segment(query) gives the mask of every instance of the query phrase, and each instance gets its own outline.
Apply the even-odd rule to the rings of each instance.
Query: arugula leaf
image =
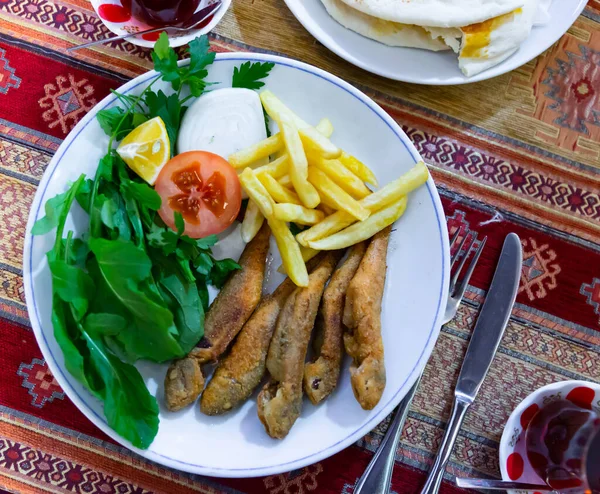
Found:
[[[128,315],[128,326],[115,337],[123,346],[129,360],[133,361],[142,358],[160,362],[183,356],[184,353],[176,340],[177,331],[174,326],[173,315],[162,299],[157,288],[149,288],[154,284],[150,275],[151,263],[146,253],[129,242],[113,241],[102,239],[91,239],[90,246],[97,258],[88,263],[88,270],[95,280],[97,291],[104,298],[104,306],[98,303],[92,305],[94,312],[105,312],[116,313],[121,316]],[[111,292],[109,296],[105,292]]]
[[[55,293],[65,302],[72,304],[75,310],[74,315],[77,321],[81,321],[88,308],[88,301],[94,296],[94,284],[90,276],[84,271],[76,266],[72,266],[60,259],[49,261],[50,270],[52,275],[52,286]]]
[[[65,254],[64,259],[68,264],[81,267],[85,266],[87,257],[89,253],[89,247],[86,241],[81,240],[83,239],[73,238],[75,239],[61,239],[61,249]]]
[[[51,318],[54,331],[54,336],[63,354],[64,362],[66,368],[71,375],[92,392],[94,396],[99,397],[98,391],[102,388],[94,371],[89,365],[89,351],[85,343],[81,338],[79,332],[78,325],[73,318],[69,305],[66,303],[55,293],[53,297]]]
[[[209,277],[207,280],[208,282],[217,288],[221,288],[227,280],[232,271],[237,270],[242,268],[237,262],[229,258],[219,260],[215,260],[214,265],[212,269]]]
[[[174,216],[175,226],[177,231],[178,237],[182,236],[185,229],[185,223],[183,217],[181,213],[177,211],[174,212]]]
[[[179,276],[177,266],[170,263],[163,262],[161,265],[161,271],[159,281],[159,285],[164,298],[168,301],[168,305],[174,315],[174,320],[178,330],[178,341],[183,351],[187,354],[197,343],[204,334],[204,312],[195,282],[186,280]]]
[[[73,201],[83,183],[85,176],[81,175],[77,181],[71,185],[69,189],[63,193],[57,195],[47,200],[44,207],[45,211],[45,216],[37,220],[33,226],[31,231],[32,235],[43,235],[58,227],[62,221],[63,226]],[[60,236],[62,239],[62,231],[61,229]]]
[[[120,187],[121,187],[121,193],[126,196],[136,200],[139,205],[154,211],[158,211],[161,206],[161,197],[155,190],[146,183],[136,182],[132,180],[122,180]]]
[[[99,194],[97,198],[97,202],[100,206],[100,215],[102,222],[108,229],[114,231],[110,235],[111,238],[119,238],[123,240],[131,240],[131,230],[126,211],[123,199],[118,193],[112,184],[107,184],[106,191],[110,196],[108,197],[103,194]]]
[[[121,240],[109,240],[98,238],[94,238],[89,241],[90,248],[95,256],[104,281],[113,293],[133,315],[143,321],[151,322],[160,327],[169,327],[172,323],[172,316],[166,308],[158,305],[139,289],[139,282],[145,281],[150,277],[152,264],[146,253],[132,243]]]
[[[99,335],[112,336],[118,335],[127,325],[127,320],[123,317],[121,315],[109,313],[90,313],[85,317],[84,326],[88,332]]]
[[[199,279],[196,283],[200,300],[203,308],[203,312],[206,313],[209,308],[209,295],[207,285],[205,279]]]
[[[259,62],[252,63],[249,61],[242,64],[239,68],[235,66],[232,81],[232,87],[245,88],[253,90],[257,90],[263,87],[266,84],[260,80],[266,78],[275,65],[274,63],[268,62],[263,63]]]
[[[84,337],[90,352],[90,361],[102,379],[104,386],[101,394],[104,402],[104,412],[110,427],[137,447],[145,449],[151,444],[158,431],[158,406],[156,400],[148,391],[141,375],[133,365],[121,361],[108,350],[99,336],[92,333],[84,332]]]
[[[90,208],[90,200],[91,192],[93,185],[93,181],[90,179],[85,179],[81,186],[80,186],[78,191],[76,195],[76,200],[80,206],[85,212],[89,214]]]

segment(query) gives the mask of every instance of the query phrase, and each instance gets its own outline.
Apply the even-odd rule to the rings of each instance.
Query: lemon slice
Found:
[[[163,121],[160,117],[156,117],[145,122],[134,129],[123,139],[116,151],[119,155],[133,171],[151,185],[154,184],[160,172],[170,157],[170,143],[167,131]]]

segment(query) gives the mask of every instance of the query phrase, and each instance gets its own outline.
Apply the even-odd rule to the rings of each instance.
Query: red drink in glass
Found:
[[[124,7],[130,9],[132,16],[147,23],[153,27],[161,27],[171,25],[178,25],[190,19],[200,4],[200,0],[121,0]]]
[[[600,493],[600,415],[590,408],[585,408],[570,401],[559,399],[542,407],[531,420],[526,429],[525,442],[528,460],[537,473],[551,487],[561,492],[565,492],[593,494]]]

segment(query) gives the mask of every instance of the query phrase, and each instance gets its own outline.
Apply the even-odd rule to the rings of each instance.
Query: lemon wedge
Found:
[[[170,157],[170,143],[167,131],[163,120],[159,117],[155,117],[145,122],[134,129],[123,139],[116,151],[119,155],[133,171],[151,185],[154,184],[160,172]]]

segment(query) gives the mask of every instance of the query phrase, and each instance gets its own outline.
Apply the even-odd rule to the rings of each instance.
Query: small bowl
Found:
[[[146,30],[152,28],[142,20],[134,18],[128,10],[121,4],[120,0],[91,0],[94,9],[105,26],[112,32],[117,35],[121,35]],[[209,32],[218,24],[231,4],[231,0],[223,0],[221,6],[215,14],[202,27],[198,28],[192,29],[187,32],[179,34],[169,35],[169,43],[171,47],[175,47],[186,45],[196,37]],[[127,38],[127,41],[139,46],[152,48],[160,33],[161,32],[154,32],[142,37],[134,36]],[[208,7],[217,0],[201,0],[198,9]]]
[[[512,413],[507,422],[500,442],[499,453],[501,473],[503,480],[545,485],[544,480],[536,473],[529,462],[525,449],[525,429],[539,408],[555,400],[567,398],[575,402],[579,402],[600,407],[600,385],[591,382],[570,380],[547,385],[537,390],[524,399]],[[513,490],[509,493],[520,493],[525,492]]]

